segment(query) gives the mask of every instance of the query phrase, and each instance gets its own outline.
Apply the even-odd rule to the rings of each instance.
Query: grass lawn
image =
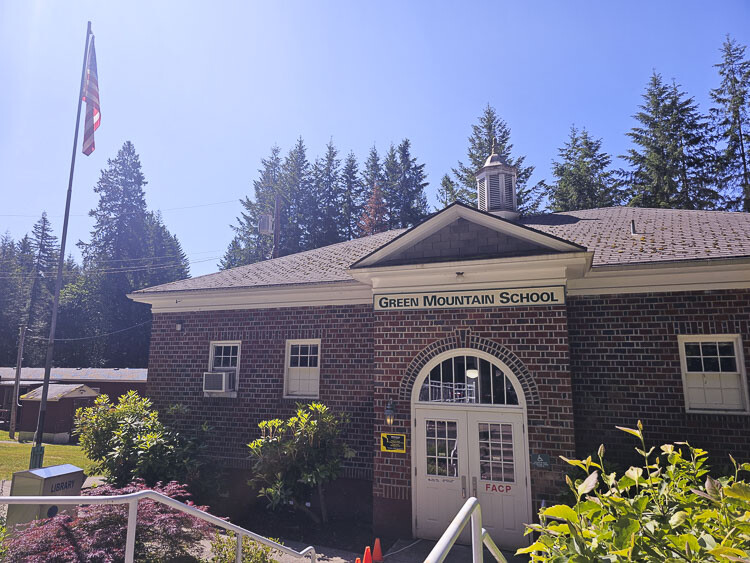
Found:
[[[14,472],[28,469],[31,447],[31,443],[1,443],[9,440],[8,432],[0,430],[0,480],[10,480]],[[90,462],[78,445],[55,445],[45,444],[44,466],[48,466],[69,463],[88,471]]]

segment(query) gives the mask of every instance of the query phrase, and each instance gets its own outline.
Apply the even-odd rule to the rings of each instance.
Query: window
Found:
[[[700,412],[715,411],[731,411],[748,412],[747,385],[742,352],[742,343],[739,335],[709,335],[705,336],[678,336],[680,350],[682,374],[687,410]]]
[[[240,341],[215,341],[210,344],[209,372],[216,373],[227,373],[225,383],[219,382],[213,382],[219,389],[223,388],[227,391],[212,391],[206,390],[204,384],[204,395],[217,395],[236,396],[240,361],[240,349],[241,345]]]
[[[286,348],[285,373],[285,396],[292,397],[302,397],[317,398],[319,394],[320,354],[320,339],[311,340],[287,340]]]
[[[424,402],[451,403],[463,403],[493,405],[520,405],[514,386],[500,367],[482,358],[471,355],[459,355],[447,359],[432,368],[428,376],[424,381],[420,390],[419,401]]]

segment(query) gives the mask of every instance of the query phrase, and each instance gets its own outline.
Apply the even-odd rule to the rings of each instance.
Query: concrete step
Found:
[[[398,540],[388,551],[385,555],[385,563],[422,563],[430,552],[435,547],[436,542],[428,540]],[[446,563],[471,563],[472,559],[471,550],[470,546],[460,545],[454,545],[445,560]],[[511,552],[503,550],[503,554],[509,563],[518,563],[527,562],[529,558],[517,557]],[[484,561],[488,563],[496,561],[489,551],[484,549]]]

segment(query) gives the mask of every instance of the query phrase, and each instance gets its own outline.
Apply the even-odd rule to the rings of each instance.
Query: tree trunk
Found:
[[[327,511],[325,501],[323,488],[322,483],[318,482],[317,486],[319,498],[321,517],[323,523],[328,523]]]

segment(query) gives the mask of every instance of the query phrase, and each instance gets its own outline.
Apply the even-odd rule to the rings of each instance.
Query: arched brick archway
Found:
[[[489,354],[497,358],[510,368],[522,387],[524,392],[527,406],[540,405],[540,400],[538,390],[535,382],[526,366],[512,351],[494,341],[471,334],[469,330],[458,330],[453,335],[434,342],[422,350],[412,361],[408,367],[400,385],[399,397],[404,400],[410,400],[413,386],[422,369],[431,359],[440,354],[454,349],[465,348],[478,350]]]

